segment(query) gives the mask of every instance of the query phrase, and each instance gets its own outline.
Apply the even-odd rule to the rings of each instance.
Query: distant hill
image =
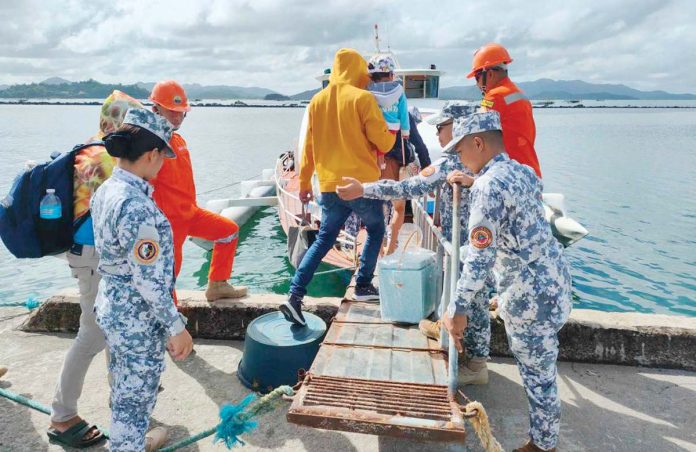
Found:
[[[197,84],[183,84],[184,89],[186,90],[187,94],[190,99],[264,99],[267,95],[279,93],[269,89],[257,87],[246,87],[222,85],[213,85],[209,86]],[[137,82],[136,85],[148,91],[151,91],[156,82]]]
[[[0,98],[62,98],[67,99],[86,98],[101,99],[105,98],[116,89],[123,91],[136,98],[146,99],[150,92],[135,85],[109,84],[103,84],[93,80],[88,81],[61,83],[57,84],[44,82],[38,83],[13,85],[0,91]]]
[[[314,95],[320,91],[320,87],[315,89],[309,90],[289,96],[291,100],[311,100],[311,99]]]
[[[532,82],[521,82],[517,84],[529,98],[537,100],[558,99],[569,100],[573,99],[598,100],[610,99],[641,100],[696,100],[696,94],[675,94],[662,91],[640,91],[621,84],[597,84],[576,80],[562,80],[540,79]],[[454,86],[440,89],[440,99],[462,99],[471,100],[480,99],[481,94],[476,86]]]
[[[279,101],[286,101],[291,100],[290,97],[280,94],[276,93],[272,93],[265,96],[264,95],[264,100]]]
[[[10,85],[4,85],[0,84],[0,91],[3,90],[4,90],[10,87]]]
[[[72,83],[71,81],[58,77],[52,77],[40,82],[40,84],[49,85],[55,85],[68,84]]]
[[[71,82],[55,76],[39,83],[25,84],[6,86],[0,90],[0,98],[105,98],[115,89],[119,89],[136,98],[146,99],[155,83],[151,82],[139,82],[133,85],[111,84],[103,84],[93,80],[78,82]],[[266,88],[217,85],[213,86],[206,86],[198,84],[183,84],[190,99],[262,99],[268,95],[279,94],[274,91]]]

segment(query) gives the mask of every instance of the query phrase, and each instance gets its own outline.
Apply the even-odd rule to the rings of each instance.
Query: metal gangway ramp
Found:
[[[323,429],[412,438],[419,440],[450,441],[464,442],[466,436],[463,413],[460,405],[448,395],[448,360],[442,343],[427,338],[413,325],[395,324],[381,320],[379,303],[350,301],[353,289],[351,285],[309,371],[304,376],[303,383],[288,412],[287,419],[291,423]],[[450,291],[452,246],[442,238],[439,229],[435,227],[437,220],[430,217],[424,209],[425,201],[413,203],[414,223],[423,233],[422,246],[437,252],[445,274],[441,300],[448,300]]]

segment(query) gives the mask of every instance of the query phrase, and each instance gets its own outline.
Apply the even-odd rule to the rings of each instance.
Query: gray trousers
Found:
[[[72,275],[78,280],[81,312],[79,330],[75,340],[66,354],[57,385],[52,405],[52,412],[51,421],[56,422],[64,422],[78,415],[77,402],[82,392],[84,380],[88,369],[95,355],[105,349],[106,344],[104,334],[95,322],[94,306],[101,277],[97,271],[99,257],[93,246],[83,246],[82,255],[75,255],[68,251],[67,256]]]

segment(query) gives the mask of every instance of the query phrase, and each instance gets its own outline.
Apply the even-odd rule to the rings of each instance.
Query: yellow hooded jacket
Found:
[[[353,177],[362,182],[373,182],[379,179],[380,173],[375,150],[386,154],[395,144],[395,135],[389,132],[383,116],[373,95],[365,89],[369,81],[367,63],[357,51],[350,49],[341,49],[336,54],[328,86],[315,95],[308,106],[309,113],[307,132],[300,167],[300,190],[311,190],[311,178],[316,169],[321,192],[334,192],[337,185],[342,185],[342,177]]]

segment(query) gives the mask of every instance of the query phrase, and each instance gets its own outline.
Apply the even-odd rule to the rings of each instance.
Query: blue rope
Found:
[[[2,396],[23,405],[48,415],[51,415],[52,413],[50,408],[37,401],[28,398],[3,388],[0,388],[0,396]],[[108,439],[109,435],[108,429],[102,427],[97,425],[97,427],[102,434]]]
[[[38,307],[43,303],[37,299],[38,298],[33,296],[28,298],[25,302],[6,302],[0,303],[0,307],[25,307],[30,311]]]

